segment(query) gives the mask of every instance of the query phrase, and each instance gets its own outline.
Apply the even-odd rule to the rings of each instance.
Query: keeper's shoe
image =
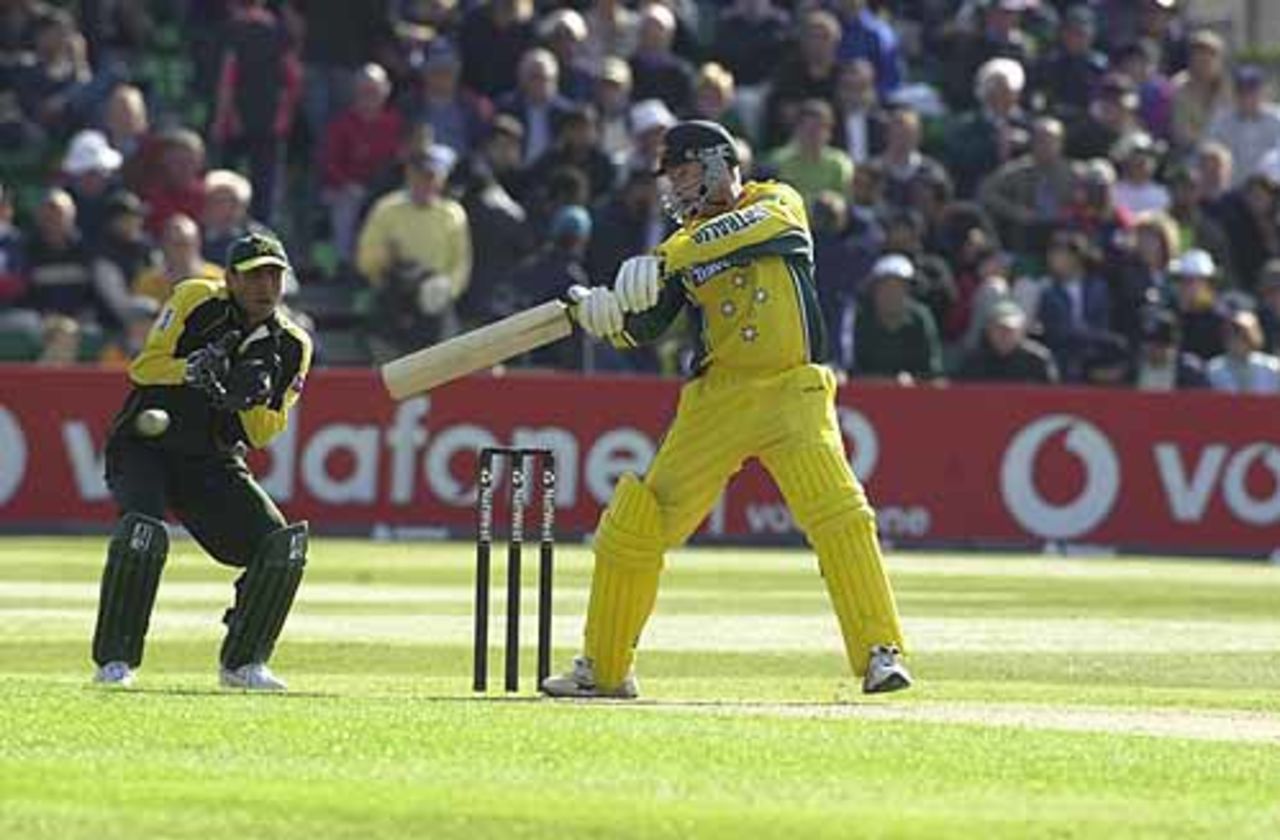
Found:
[[[895,644],[872,646],[870,659],[863,683],[863,694],[887,693],[906,689],[912,685],[912,678],[902,661],[900,650]]]
[[[629,672],[621,684],[616,688],[609,690],[602,689],[596,684],[593,662],[589,657],[575,657],[572,670],[564,674],[546,678],[541,685],[541,691],[550,697],[561,698],[634,699],[639,696],[638,684],[633,672]]]
[[[99,684],[126,688],[134,686],[134,673],[128,664],[123,661],[112,661],[99,666],[94,675],[94,682]]]
[[[220,682],[223,687],[251,691],[274,692],[282,692],[287,690],[286,683],[274,675],[265,663],[251,663],[232,669],[220,668]]]

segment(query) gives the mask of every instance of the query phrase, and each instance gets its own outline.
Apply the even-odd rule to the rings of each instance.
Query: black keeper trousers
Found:
[[[125,434],[114,434],[108,443],[105,455],[107,484],[122,514],[133,512],[163,520],[170,510],[195,539],[218,563],[243,568],[251,564],[265,536],[288,525],[283,515],[255,479],[242,458],[233,453],[185,454],[166,451],[156,445]]]

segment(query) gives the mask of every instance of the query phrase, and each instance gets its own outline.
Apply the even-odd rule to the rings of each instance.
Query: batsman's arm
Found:
[[[665,282],[661,290],[657,304],[646,311],[625,315],[623,332],[611,337],[610,341],[616,347],[623,349],[633,348],[657,341],[665,333],[681,314],[687,302],[682,284],[678,282]]]
[[[130,365],[129,374],[132,381],[140,385],[182,385],[186,381],[187,363],[185,358],[177,356],[178,346],[193,311],[216,294],[216,287],[211,281],[189,280],[178,285],[155,320],[142,349]]]
[[[280,346],[281,368],[272,384],[271,396],[267,403],[239,411],[236,416],[241,431],[240,438],[252,448],[263,448],[287,427],[289,412],[299,398],[312,361],[313,345],[309,335],[297,325],[282,319],[283,333]]]

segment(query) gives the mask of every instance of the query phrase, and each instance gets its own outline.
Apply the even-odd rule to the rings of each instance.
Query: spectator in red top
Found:
[[[1107,160],[1098,158],[1083,162],[1078,166],[1072,202],[1064,215],[1066,227],[1083,232],[1089,239],[1095,249],[1106,257],[1109,265],[1125,243],[1123,233],[1132,228],[1133,216],[1115,203],[1114,190],[1117,178],[1114,167]]]
[[[223,165],[232,169],[240,158],[247,158],[253,191],[251,216],[270,225],[277,201],[277,174],[283,168],[284,140],[288,135],[301,93],[301,67],[284,28],[274,14],[264,7],[264,0],[242,0],[228,27],[224,40],[227,45],[223,58],[218,90],[215,120],[212,128],[213,138],[220,148]]]
[[[328,126],[321,161],[325,187],[324,199],[329,211],[334,243],[341,261],[346,264],[353,262],[361,209],[366,203],[368,181],[394,161],[398,152],[403,123],[400,113],[386,106],[392,85],[381,65],[370,63],[361,68],[356,80],[352,106],[339,114]]]
[[[189,129],[173,129],[158,136],[160,149],[157,170],[145,186],[142,196],[149,209],[146,226],[148,232],[154,237],[158,235],[170,217],[179,213],[195,218],[202,214],[205,202],[205,188],[203,178],[205,163],[205,146],[199,135]]]

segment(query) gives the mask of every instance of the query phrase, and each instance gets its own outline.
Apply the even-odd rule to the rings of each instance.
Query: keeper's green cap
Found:
[[[284,247],[278,239],[271,235],[259,232],[252,232],[234,240],[228,249],[227,266],[238,273],[249,271],[262,266],[272,265],[288,270],[290,266]]]

